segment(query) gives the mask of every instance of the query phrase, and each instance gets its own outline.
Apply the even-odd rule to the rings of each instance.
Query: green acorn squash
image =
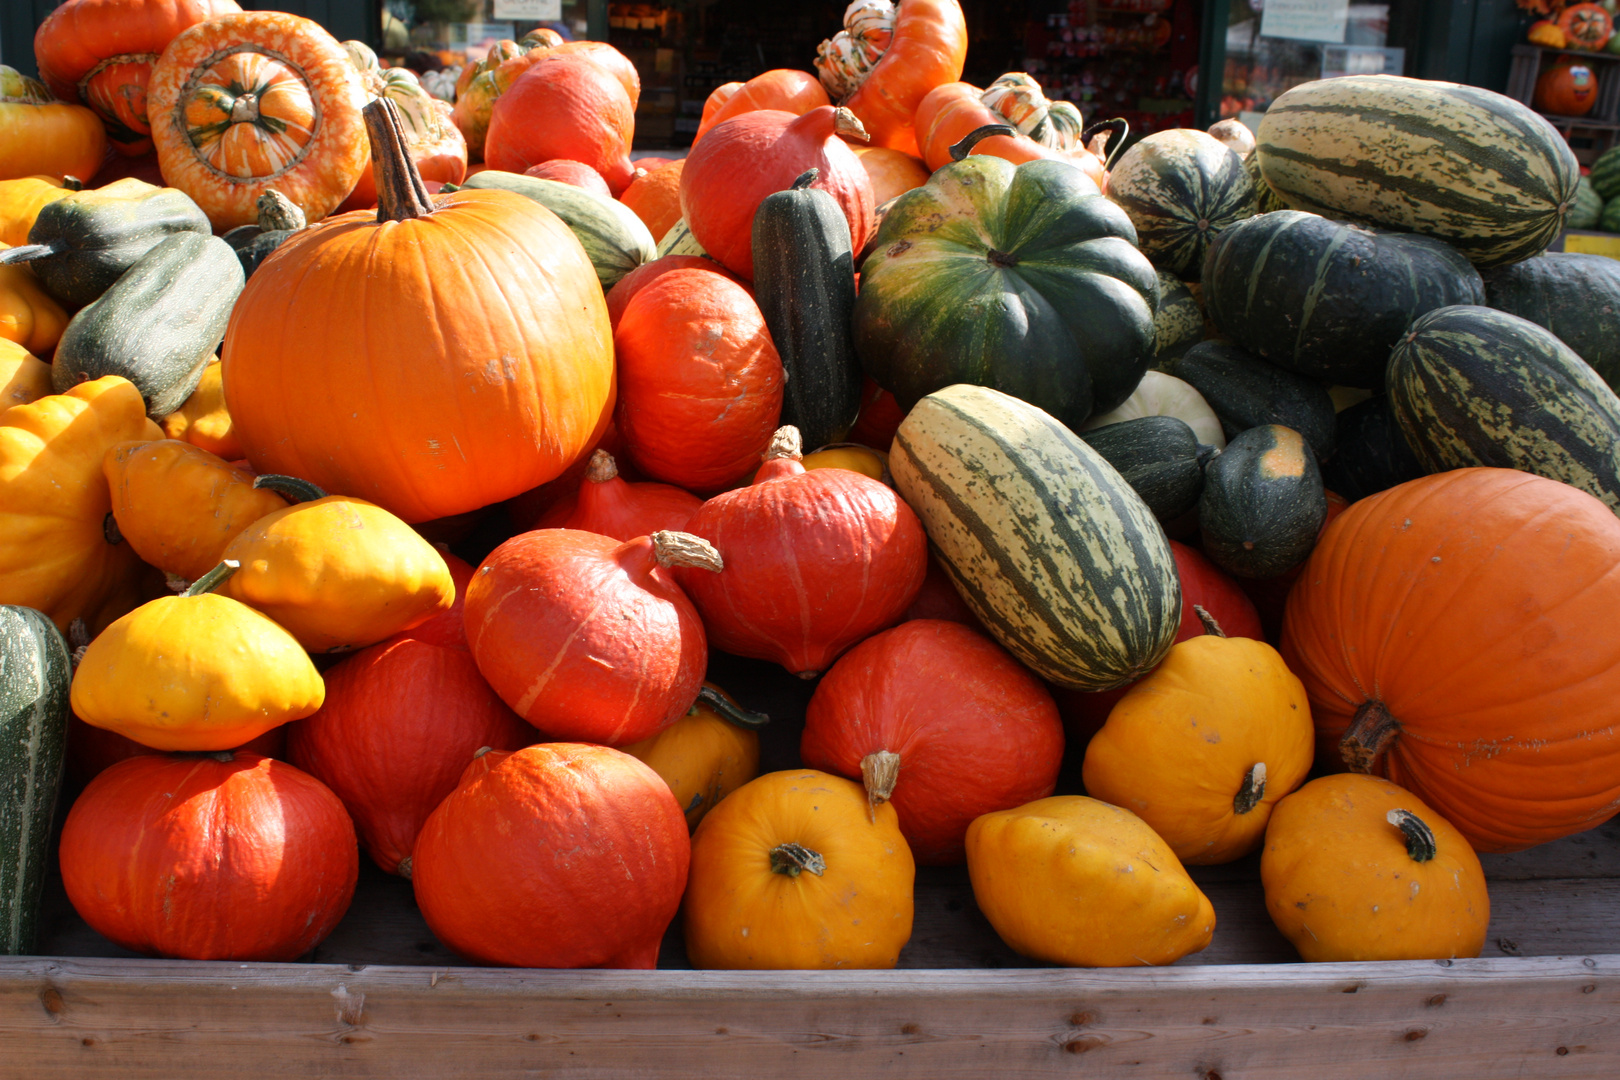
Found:
[[[1086,431],[1081,438],[1113,467],[1147,505],[1161,523],[1170,523],[1196,506],[1202,489],[1204,465],[1218,453],[1215,447],[1200,443],[1191,428],[1181,419],[1171,416],[1146,416]]]
[[[1484,273],[1486,306],[1524,318],[1549,330],[1591,366],[1613,388],[1620,385],[1620,285],[1620,262],[1599,254],[1549,253]]]
[[[605,291],[636,267],[655,258],[657,246],[646,226],[632,210],[616,200],[561,182],[496,170],[484,170],[466,179],[459,187],[469,189],[499,189],[511,191],[531,199],[555,213],[570,229],[582,245]],[[445,190],[456,190],[455,186],[447,185]]]
[[[1311,553],[1328,510],[1318,464],[1301,434],[1280,424],[1253,427],[1237,436],[1205,470],[1205,484],[1199,503],[1199,525],[1204,552],[1218,567],[1239,578],[1274,578],[1300,564]]]
[[[1255,357],[1231,344],[1206,340],[1190,348],[1183,357],[1168,368],[1169,373],[1193,386],[1219,417],[1228,441],[1249,428],[1275,423],[1294,429],[1304,436],[1317,460],[1326,461],[1334,449],[1335,409],[1326,386]]]

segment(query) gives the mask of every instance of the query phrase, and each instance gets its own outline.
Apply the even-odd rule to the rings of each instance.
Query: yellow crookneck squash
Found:
[[[893,968],[912,930],[915,864],[890,803],[871,807],[859,783],[814,770],[793,770],[763,775],[733,792],[704,818],[694,835],[684,911],[685,938],[689,958],[696,968],[741,969]]]
[[[14,342],[35,355],[49,355],[55,348],[69,320],[67,313],[44,289],[36,276],[24,265],[0,265],[0,340]],[[0,251],[12,246],[0,243]]]
[[[757,776],[759,760],[759,728],[769,721],[767,716],[742,710],[727,693],[705,682],[697,700],[687,714],[655,736],[620,748],[650,766],[669,785],[686,817],[689,829],[695,829],[708,812],[735,790]]]
[[[365,500],[328,494],[313,485],[290,477],[261,476],[254,482],[296,502],[259,519],[235,536],[221,558],[239,562],[241,569],[226,581],[221,592],[270,616],[312,652],[340,652],[369,645],[414,626],[453,605],[456,590],[443,556],[398,517]]]
[[[37,358],[22,346],[0,336],[0,410],[35,401],[52,393],[51,366]]]
[[[283,628],[255,610],[212,591],[237,568],[224,562],[180,595],[150,601],[111,624],[90,643],[75,672],[69,697],[74,713],[91,725],[110,730],[148,746],[168,751],[217,751],[235,748],[280,725],[315,713],[324,701],[324,683],[304,649]]]
[[[0,413],[0,583],[0,603],[32,607],[46,613],[64,633],[74,619],[83,618],[92,633],[137,604],[143,568],[138,556],[117,532],[101,461],[115,444],[146,438],[150,429],[142,396],[128,380],[110,375]]]
[[[217,359],[207,366],[196,388],[180,409],[165,418],[162,426],[167,437],[188,442],[227,461],[237,461],[246,458],[245,450],[237,436],[225,402],[221,363]]]

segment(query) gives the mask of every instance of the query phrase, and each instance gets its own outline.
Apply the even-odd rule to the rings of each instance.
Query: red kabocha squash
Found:
[[[620,477],[613,456],[602,449],[593,452],[577,497],[560,502],[542,515],[535,527],[542,529],[560,528],[594,533],[621,541],[627,541],[661,531],[683,531],[702,503],[701,499],[680,488],[660,483],[629,483]]]
[[[841,657],[820,681],[807,709],[800,753],[805,765],[861,781],[872,803],[893,802],[901,830],[918,864],[939,865],[962,862],[967,827],[979,815],[1012,808],[1053,794],[1064,747],[1063,729],[1054,701],[1042,682],[991,639],[955,622],[916,619],[869,638]]]
[[[865,134],[849,110],[824,106],[798,116],[777,109],[747,112],[716,125],[689,153],[679,182],[682,214],[701,248],[730,269],[748,279],[753,279],[752,224],[755,212],[768,195],[791,188],[798,177],[812,168],[820,172],[812,187],[825,191],[838,203],[849,225],[853,250],[859,252],[873,229],[873,197],[871,181],[850,147],[840,136],[859,138]]]
[[[700,117],[700,131],[706,132],[712,125],[713,118],[725,105],[746,84],[740,81],[731,81],[716,87],[706,99]]]
[[[479,668],[494,690],[526,721],[558,739],[622,745],[648,738],[674,723],[695,701],[708,663],[703,622],[669,571],[671,567],[691,566],[695,573],[716,573],[723,564],[710,545],[686,533],[663,532],[622,543],[596,534],[563,529],[543,529],[519,535],[498,546],[479,567],[468,590],[465,615],[469,645]]]
[[[452,606],[431,616],[426,620],[395,635],[384,643],[408,639],[452,649],[468,650],[464,619],[466,593],[475,570],[473,566],[445,550],[442,545],[435,544],[445,563],[455,587],[455,597]]]
[[[165,752],[144,745],[113,731],[93,726],[70,713],[68,724],[68,739],[64,764],[64,789],[69,792],[81,792],[92,779],[116,763],[139,755],[160,755]],[[263,733],[233,750],[286,760],[287,726],[282,725]]]
[[[615,196],[624,190],[634,177],[628,154],[634,129],[634,106],[622,83],[593,56],[552,51],[540,56],[495,102],[484,146],[484,158],[490,168],[520,173],[532,166],[551,159],[564,158],[584,163],[599,173]]]
[[[748,285],[714,260],[705,256],[667,255],[636,267],[617,282],[607,293],[607,306],[611,323],[616,330],[629,303],[644,287],[663,274],[672,270],[687,269],[716,273],[738,284],[751,298],[754,294]]]
[[[680,219],[679,185],[684,166],[684,159],[655,166],[649,163],[650,159],[636,161],[636,177],[621,195],[621,201],[640,218],[655,241],[661,241],[665,235]]]
[[[576,743],[546,743],[510,753],[485,752],[468,767],[460,784],[427,819],[413,852],[413,883],[417,902],[432,932],[458,954],[480,963],[553,968],[655,968],[660,942],[680,903],[691,859],[687,823],[670,789],[652,768],[620,750]]]
[[[329,786],[351,814],[363,845],[383,871],[411,877],[409,857],[423,822],[455,787],[469,760],[482,746],[511,751],[539,741],[539,733],[520,719],[490,690],[469,652],[409,639],[394,639],[359,651],[325,672],[326,696],[320,711],[288,727],[288,759]]]
[[[671,269],[642,284],[626,305],[614,334],[619,379],[616,420],[631,462],[647,476],[698,492],[716,492],[746,477],[758,463],[781,416],[784,371],[760,309],[749,291],[726,276],[705,270]]]
[[[783,111],[799,116],[815,108],[831,105],[828,96],[815,75],[795,69],[772,69],[754,77],[731,92],[711,111],[706,108],[694,139],[694,144],[717,124],[743,113],[766,109]]]
[[[291,962],[323,940],[347,911],[358,877],[358,851],[352,822],[337,797],[317,780],[292,765],[246,752],[227,751],[197,755],[140,755],[110,766],[90,783],[67,816],[60,844],[61,874],[69,900],[91,928],[118,945],[145,954],[184,959]]]
[[[524,170],[524,175],[566,183],[611,199],[612,193],[602,175],[593,168],[580,162],[560,158],[541,162]]]
[[[1289,598],[1280,652],[1309,693],[1321,765],[1335,758],[1352,771],[1378,775],[1411,791],[1458,828],[1478,851],[1517,850],[1596,826],[1620,811],[1620,637],[1605,631],[1620,603],[1620,520],[1599,500],[1563,483],[1512,470],[1469,467],[1424,477],[1357,501],[1328,527]]]
[[[780,428],[752,484],[709,499],[692,520],[688,530],[712,543],[726,564],[719,574],[679,568],[675,575],[701,613],[711,643],[727,652],[776,662],[805,679],[824,671],[848,647],[898,622],[920,588],[926,571],[927,541],[919,519],[891,488],[860,473],[838,468],[803,470],[797,429]]]
[[[432,521],[500,502],[556,477],[594,444],[613,402],[613,347],[600,285],[581,245],[561,219],[530,199],[505,191],[468,189],[429,198],[404,151],[395,106],[384,97],[370,106],[381,197],[378,209],[293,234],[253,274],[234,308],[222,350],[226,405],[256,471],[291,475],[374,502],[410,522]]]
[[[558,503],[576,497],[589,465],[590,457],[598,448],[614,455],[617,462],[627,462],[624,444],[610,412],[600,435],[590,449],[555,479],[518,495],[503,504],[509,526],[506,536],[533,530],[540,517]],[[632,467],[621,465],[621,474],[630,477],[637,476]]]
[[[845,30],[819,46],[815,66],[830,97],[853,110],[870,132],[873,143],[916,155],[918,141],[912,125],[920,104],[931,89],[961,79],[968,45],[966,21],[958,0],[906,0],[898,4],[870,0],[850,4],[844,15]]]

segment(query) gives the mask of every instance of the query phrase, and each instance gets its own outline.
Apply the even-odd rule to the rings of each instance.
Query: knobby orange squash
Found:
[[[884,0],[867,0],[851,4],[845,14],[845,30],[819,47],[815,65],[831,100],[852,110],[866,127],[874,144],[918,155],[913,123],[920,102],[934,87],[961,79],[968,44],[965,18],[958,0],[905,0],[896,6]]]

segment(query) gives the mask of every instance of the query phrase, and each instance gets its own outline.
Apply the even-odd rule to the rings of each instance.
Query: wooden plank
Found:
[[[571,1080],[632,1075],[649,1080],[894,1077],[1018,1080],[1062,1076],[1280,1080],[1354,1078],[1612,1077],[1620,1074],[1620,955],[1548,959],[1076,971],[799,972],[795,973],[531,971],[0,958],[0,1035],[8,1075],[35,1078],[108,1076],[180,1080],[247,1068],[256,1076],[543,1077]]]

